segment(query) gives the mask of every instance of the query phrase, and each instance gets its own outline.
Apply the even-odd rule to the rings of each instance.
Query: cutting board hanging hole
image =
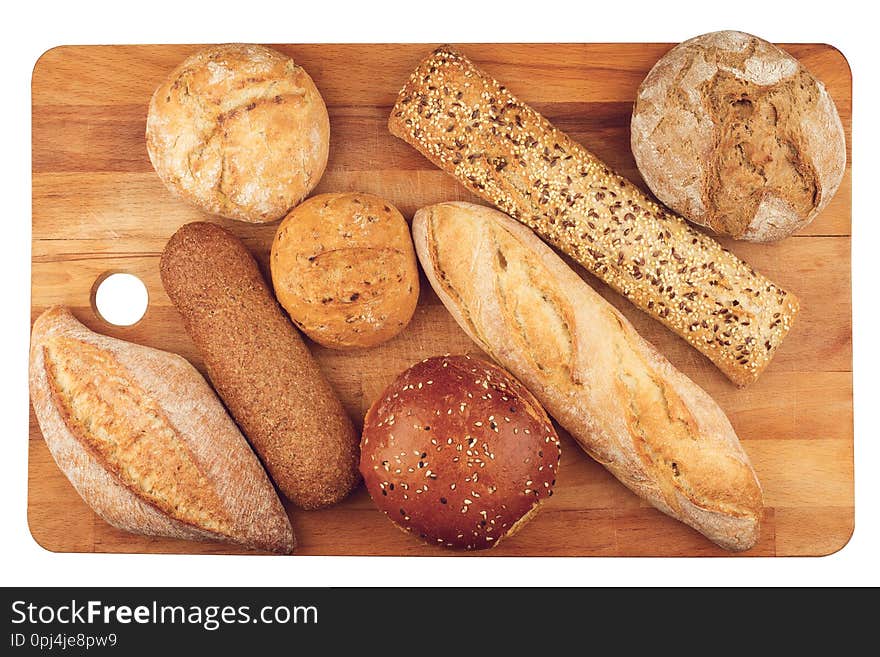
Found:
[[[97,278],[92,288],[91,304],[96,314],[107,323],[116,326],[132,326],[142,319],[146,312],[150,300],[146,286],[140,278],[133,274],[122,272],[106,272]]]

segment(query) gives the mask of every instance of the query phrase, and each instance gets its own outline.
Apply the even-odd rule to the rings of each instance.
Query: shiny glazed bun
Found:
[[[376,505],[400,527],[430,543],[451,548],[473,550],[491,548],[520,529],[537,511],[541,503],[552,495],[560,458],[559,440],[546,413],[529,391],[506,371],[482,359],[465,356],[430,357],[408,369],[390,385],[368,411],[362,436],[360,469],[369,492]]]

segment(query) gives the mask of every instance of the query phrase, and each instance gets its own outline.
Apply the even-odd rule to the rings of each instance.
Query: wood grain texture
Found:
[[[143,139],[148,99],[166,74],[199,46],[64,46],[47,51],[36,64],[32,81],[33,129],[32,320],[51,303],[66,303],[89,328],[131,341],[180,353],[205,371],[159,281],[158,261],[166,241],[183,223],[210,218],[170,195],[150,166]],[[581,269],[583,277],[631,320],[638,331],[715,398],[728,415],[763,482],[767,510],[761,541],[746,556],[830,554],[845,545],[854,529],[851,290],[851,176],[848,170],[837,194],[825,211],[801,233],[774,246],[723,241],[725,246],[803,300],[801,313],[770,367],[754,385],[739,391],[703,356]],[[315,192],[363,191],[389,198],[408,219],[420,206],[447,200],[479,200],[386,130],[387,115],[404,80],[434,45],[284,45],[276,46],[306,68],[326,99],[331,122],[331,153],[327,171]],[[460,49],[524,100],[637,184],[642,184],[629,149],[629,117],[636,90],[647,71],[672,44],[464,44]],[[647,506],[577,448],[562,431],[563,459],[554,497],[525,529],[490,553],[497,555],[727,555],[693,530]],[[52,461],[32,413],[30,425],[28,520],[34,539],[48,550],[64,552],[241,553],[232,546],[137,537],[105,525],[81,500]],[[402,334],[378,348],[343,353],[309,345],[358,426],[370,404],[402,369],[431,354],[477,352],[424,281],[414,320]],[[362,486],[342,504],[319,512],[290,512],[302,555],[450,555],[404,534],[375,509]],[[146,283],[151,298],[148,313],[135,327],[112,327],[97,316],[89,303],[94,280],[109,271],[133,272]],[[851,74],[846,60],[834,47],[818,44],[782,45],[826,85],[840,112],[850,148],[851,138]],[[211,218],[239,235],[265,267],[276,224],[257,226]]]

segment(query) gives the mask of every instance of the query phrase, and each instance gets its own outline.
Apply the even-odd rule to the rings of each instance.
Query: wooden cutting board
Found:
[[[166,241],[182,223],[209,218],[168,193],[150,166],[144,142],[146,108],[151,94],[166,74],[198,46],[63,46],[44,53],[33,72],[33,200],[32,321],[50,304],[67,304],[89,328],[120,338],[179,353],[203,367],[160,283],[157,262]],[[851,303],[851,182],[850,169],[828,209],[800,234],[772,246],[725,241],[729,249],[802,299],[802,312],[769,368],[755,385],[739,391],[694,349],[588,274],[584,277],[631,320],[640,333],[714,397],[729,416],[763,483],[767,512],[761,541],[748,555],[825,555],[845,546],[854,528]],[[330,162],[316,193],[353,190],[376,193],[394,202],[409,219],[419,206],[446,200],[478,200],[386,129],[387,115],[404,80],[433,45],[279,45],[311,74],[327,102],[332,126]],[[620,172],[641,184],[629,147],[629,117],[638,84],[670,44],[482,44],[460,46],[474,61]],[[524,530],[491,553],[500,555],[726,555],[696,532],[640,501],[563,435],[563,459],[555,496]],[[28,516],[32,537],[47,550],[70,552],[238,553],[230,546],[141,537],[112,528],[92,513],[53,463],[31,411]],[[479,351],[457,326],[423,279],[421,299],[412,323],[399,337],[375,349],[341,353],[311,345],[325,372],[358,424],[372,401],[405,368],[428,355]],[[302,555],[448,555],[401,532],[376,510],[362,486],[346,502],[316,513],[290,510]],[[89,298],[95,279],[114,271],[134,273],[145,282],[151,299],[147,315],[132,328],[112,327],[96,315]],[[783,46],[824,82],[836,103],[851,144],[851,73],[842,53],[827,45],[800,44]],[[264,266],[276,225],[256,226],[212,218],[241,236]]]

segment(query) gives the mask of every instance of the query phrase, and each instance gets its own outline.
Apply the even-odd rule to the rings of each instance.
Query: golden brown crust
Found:
[[[465,331],[493,358],[526,385],[581,446],[628,487],[666,513],[694,527],[723,548],[746,550],[757,542],[762,514],[762,491],[749,461],[724,413],[706,393],[668,363],[651,345],[642,339],[622,315],[593,290],[529,229],[492,208],[464,203],[443,203],[418,210],[413,221],[413,237],[420,262],[436,293]]]
[[[171,191],[209,213],[249,222],[270,222],[281,218],[317,185],[325,169],[329,151],[329,120],[324,101],[309,75],[290,58],[274,50],[259,45],[229,44],[202,49],[182,62],[158,88],[151,99],[146,128],[147,150],[156,172]]]
[[[53,307],[44,312],[33,325],[30,372],[31,398],[43,436],[57,464],[89,506],[108,523],[135,533],[198,540],[224,540],[255,549],[289,553],[295,545],[289,520],[263,468],[209,386],[193,367],[179,356],[95,334],[84,327],[64,307]]]
[[[137,383],[111,354],[90,343],[55,334],[42,344],[43,360],[52,401],[70,431],[99,462],[125,485],[165,514],[177,520],[221,534],[228,534],[232,527],[213,488],[183,438],[171,423],[158,403]]]
[[[741,32],[723,31],[698,36],[679,44],[657,62],[640,86],[632,115],[632,150],[644,179],[660,201],[692,221],[734,238],[763,242],[782,239],[810,223],[831,200],[845,173],[846,147],[844,130],[833,101],[822,84],[789,54],[767,41]]]
[[[468,59],[448,47],[440,48],[422,62],[402,90],[389,120],[390,131],[415,147],[439,167],[455,176],[461,183],[535,231],[703,353],[740,387],[757,379],[788,332],[799,305],[797,298],[766,279],[710,238],[690,227],[684,220],[663,210],[626,180],[610,171],[598,158],[551,125],[545,118],[513,97],[507,89],[477,69]]]
[[[397,525],[429,543],[455,549],[476,550],[491,548],[520,530],[552,494],[558,471],[560,452],[558,437],[541,405],[521,383],[494,364],[464,355],[427,358],[404,371],[372,405],[365,418],[360,468],[373,502]]]
[[[280,490],[298,506],[311,510],[343,500],[357,482],[357,436],[348,416],[299,335],[276,302],[254,259],[239,239],[216,224],[196,222],[182,226],[168,242],[161,258],[160,271],[164,288],[183,318],[184,326],[202,356],[212,383],[258,454]]]
[[[375,346],[394,337],[407,326],[415,310],[419,293],[418,269],[407,223],[396,207],[378,196],[362,193],[331,193],[312,197],[295,208],[279,226],[272,244],[270,263],[274,290],[279,301],[299,328],[314,340],[327,347],[342,349]]]

